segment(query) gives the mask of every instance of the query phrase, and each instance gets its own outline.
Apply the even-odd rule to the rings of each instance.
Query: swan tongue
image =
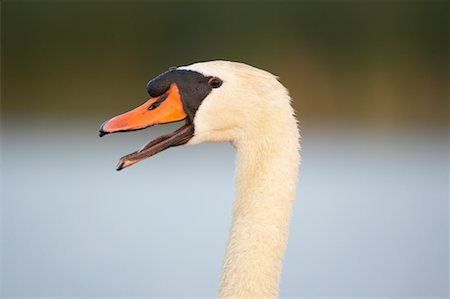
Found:
[[[184,144],[192,137],[194,132],[194,128],[192,124],[187,122],[186,124],[174,132],[160,136],[151,141],[147,143],[139,150],[127,155],[122,157],[119,162],[116,169],[119,171],[138,162],[142,160],[150,157],[168,148]]]

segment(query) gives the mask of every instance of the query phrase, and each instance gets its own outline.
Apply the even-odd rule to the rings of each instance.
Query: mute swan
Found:
[[[286,246],[292,205],[295,195],[300,159],[299,132],[288,92],[273,74],[245,64],[226,61],[209,61],[170,69],[150,81],[146,87],[151,98],[147,102],[131,111],[115,117],[104,123],[100,129],[100,136],[110,133],[143,129],[153,125],[185,120],[185,124],[175,132],[161,136],[147,143],[139,150],[121,158],[116,170],[122,169],[171,147],[186,144],[196,144],[208,141],[230,141],[237,151],[236,187],[232,225],[224,261],[219,292],[219,298],[276,298],[278,294],[281,265]]]

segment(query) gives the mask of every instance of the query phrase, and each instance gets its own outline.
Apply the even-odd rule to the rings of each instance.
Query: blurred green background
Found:
[[[448,2],[425,1],[421,2],[395,1],[327,2],[267,2],[245,1],[236,2],[180,1],[159,2],[155,1],[79,1],[60,2],[46,1],[2,1],[2,112],[4,117],[68,118],[91,117],[101,119],[128,110],[147,98],[144,89],[147,81],[171,66],[185,65],[198,61],[222,59],[244,62],[267,70],[281,77],[281,81],[290,89],[296,110],[303,122],[360,122],[378,126],[406,124],[446,125],[448,113]]]

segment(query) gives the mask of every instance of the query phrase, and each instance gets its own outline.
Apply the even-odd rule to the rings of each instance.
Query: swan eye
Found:
[[[211,77],[213,78],[209,79],[208,84],[213,88],[217,88],[221,86],[223,82],[222,81],[222,80],[216,77]]]

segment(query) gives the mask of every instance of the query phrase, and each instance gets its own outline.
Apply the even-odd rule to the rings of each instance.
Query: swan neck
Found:
[[[295,196],[300,158],[299,153],[299,135],[295,119],[291,116],[283,131],[271,134],[269,129],[265,135],[255,134],[253,139],[249,136],[235,143],[237,154],[236,189],[231,230],[225,257],[219,294],[219,298],[277,298],[282,261],[287,241],[292,206]]]

